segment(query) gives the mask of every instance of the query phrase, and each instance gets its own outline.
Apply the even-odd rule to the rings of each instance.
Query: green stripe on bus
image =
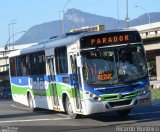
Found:
[[[121,98],[119,98],[119,94],[112,94],[104,95],[100,96],[103,101],[112,101],[122,99],[127,99],[132,98],[136,96],[137,96],[138,92],[139,91],[136,91],[132,92],[128,94],[124,94],[124,96],[122,93]]]
[[[34,95],[39,96],[54,96],[54,86],[52,85],[55,85],[57,89],[56,88],[58,96],[58,97],[62,97],[62,93],[65,91],[66,92],[70,95],[71,98],[74,98],[78,96],[78,98],[81,98],[82,100],[83,96],[81,92],[80,95],[76,93],[79,93],[78,91],[76,92],[76,88],[74,88],[68,85],[69,86],[64,85],[66,84],[56,83],[56,85],[54,84],[50,84],[48,85],[48,89],[45,90],[41,89],[34,89],[30,91],[32,91]],[[24,87],[16,86],[12,84],[12,92],[13,94],[17,94],[26,95],[28,90],[30,89],[28,85],[28,87]]]
[[[21,87],[13,85],[12,86],[12,92],[13,94],[17,94],[26,95],[27,91],[28,91],[29,87]]]

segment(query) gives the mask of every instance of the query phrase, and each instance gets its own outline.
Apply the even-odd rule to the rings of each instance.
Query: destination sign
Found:
[[[99,74],[98,76],[98,80],[103,81],[112,79],[112,74],[110,73],[106,73],[108,74]]]
[[[123,32],[118,32],[106,33],[93,35],[82,37],[80,41],[81,48],[88,48],[97,47],[108,46],[112,45],[123,44],[134,43],[141,42],[141,38],[138,32],[136,31],[125,31]]]

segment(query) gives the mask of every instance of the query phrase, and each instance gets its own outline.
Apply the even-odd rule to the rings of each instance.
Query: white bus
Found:
[[[114,31],[101,31],[101,32],[66,34],[62,36],[55,37],[45,42],[40,43],[34,46],[13,52],[9,55],[10,69],[10,81],[13,100],[20,103],[28,106],[33,111],[37,108],[42,108],[51,110],[67,112],[70,118],[77,118],[78,115],[86,115],[111,111],[116,111],[120,116],[125,116],[136,106],[147,104],[151,102],[151,93],[149,84],[148,75],[145,52],[142,40],[139,34],[136,30],[116,30]],[[128,61],[128,65],[126,62],[119,63],[122,61]]]

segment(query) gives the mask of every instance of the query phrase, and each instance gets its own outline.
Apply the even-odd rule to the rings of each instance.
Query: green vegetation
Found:
[[[160,89],[154,89],[150,90],[152,91],[152,100],[156,100],[160,99]]]

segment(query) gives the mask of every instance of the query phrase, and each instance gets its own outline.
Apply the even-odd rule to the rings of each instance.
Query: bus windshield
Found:
[[[143,45],[130,45],[128,46],[122,46],[109,48],[105,48],[97,49],[93,50],[81,51],[83,66],[83,77],[86,83],[90,85],[104,85],[108,84],[125,83],[137,80],[147,76],[147,67],[146,63],[144,50],[142,46]]]

